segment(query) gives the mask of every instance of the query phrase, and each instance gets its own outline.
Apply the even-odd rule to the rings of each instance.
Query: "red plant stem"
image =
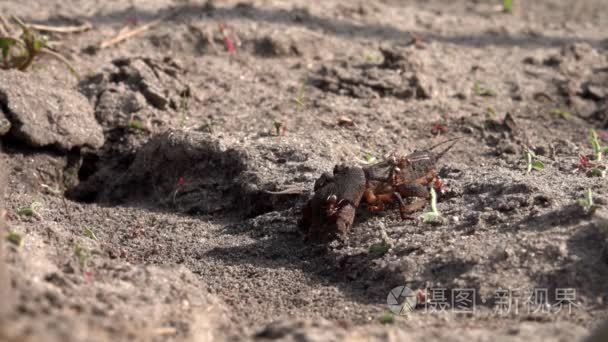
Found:
[[[226,32],[224,23],[219,22],[221,23],[218,24],[220,33],[223,35],[224,43],[228,52],[231,53],[235,53],[236,49],[233,41],[228,35]]]

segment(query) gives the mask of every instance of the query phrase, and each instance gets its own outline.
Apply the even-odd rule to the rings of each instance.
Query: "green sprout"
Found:
[[[495,92],[487,88],[483,87],[481,83],[479,81],[475,81],[473,87],[473,91],[476,96],[489,97],[493,97],[496,95]]]
[[[379,258],[385,255],[390,249],[394,245],[391,239],[388,235],[383,224],[379,225],[379,230],[381,241],[377,243],[372,244],[369,248],[368,253],[371,258]]]
[[[37,35],[25,24],[18,18],[14,16],[12,18],[22,30],[21,36],[17,38],[5,36],[0,36],[0,47],[2,58],[0,65],[0,69],[16,69],[24,71],[30,67],[37,57],[43,55],[47,55],[52,57],[63,63],[76,78],[79,78],[78,73],[65,57],[49,48],[46,37]]]
[[[497,116],[497,114],[493,107],[489,106],[486,111],[486,118],[491,119],[495,119]]]
[[[16,232],[12,231],[10,231],[7,236],[6,238],[7,240],[8,241],[18,247],[21,247],[23,244],[23,240],[24,240],[22,235]]]
[[[534,152],[527,148],[525,151],[525,157],[527,165],[527,171],[525,172],[529,173],[534,169],[538,171],[543,170],[545,166],[543,162],[541,160],[537,159],[537,157]]]
[[[91,255],[89,251],[86,247],[82,247],[80,244],[76,244],[75,243],[73,252],[80,265],[82,268],[86,268],[90,259]]]
[[[145,128],[143,121],[134,119],[128,122],[128,127],[132,129],[140,130],[144,130]]]
[[[393,324],[395,320],[394,314],[390,312],[385,312],[379,319],[380,323],[383,324]]]
[[[503,11],[508,13],[512,13],[513,7],[513,1],[511,0],[503,0]]]
[[[305,84],[306,83],[302,82],[299,87],[298,90],[296,97],[294,99],[295,103],[296,102],[298,110],[302,110],[305,105]]]
[[[368,152],[366,152],[363,157],[364,157],[365,163],[370,164],[376,162],[377,158],[372,154]]]
[[[593,212],[594,211],[596,207],[594,203],[592,190],[588,189],[586,193],[584,198],[578,200],[577,202],[582,208],[584,212],[589,214]]]
[[[587,177],[597,177],[604,178],[606,175],[606,169],[602,167],[595,167],[591,169],[586,172]]]
[[[374,258],[378,258],[383,256],[389,251],[390,247],[390,246],[387,242],[383,241],[381,242],[375,243],[370,246],[368,252],[370,257]]]
[[[562,119],[566,119],[567,120],[571,118],[572,116],[571,112],[567,109],[562,107],[558,108],[553,108],[555,109],[551,110],[551,114],[552,114]]]
[[[431,211],[425,213],[421,215],[420,216],[423,222],[428,223],[430,223],[437,222],[441,215],[437,208],[437,196],[436,192],[434,188],[431,188],[430,193],[431,197],[430,201],[431,205]]]
[[[89,227],[84,227],[84,231],[83,232],[84,236],[90,239],[97,241],[98,239],[95,233],[93,228]]]
[[[378,64],[382,62],[382,57],[378,55],[373,53],[370,53],[365,56],[365,58],[366,62],[372,64]]]
[[[589,132],[588,139],[589,143],[591,146],[596,161],[601,161],[602,159],[602,154],[608,152],[608,147],[604,146],[605,147],[601,146],[600,140],[598,136],[596,131],[594,129],[590,129]]]
[[[20,216],[35,217],[39,217],[39,211],[42,207],[42,204],[38,202],[33,202],[28,206],[24,206],[17,209],[16,213]]]

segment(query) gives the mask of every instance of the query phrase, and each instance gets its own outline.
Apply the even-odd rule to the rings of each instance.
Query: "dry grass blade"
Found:
[[[0,35],[3,36],[7,37],[11,36],[11,33],[9,31],[9,26],[5,18],[1,15],[0,16]]]
[[[177,334],[177,330],[173,327],[159,327],[161,328],[156,328],[154,331],[154,335],[165,336],[169,335],[173,335]]]
[[[40,51],[43,53],[52,56],[64,64],[76,78],[79,78],[79,75],[75,68],[74,68],[64,56],[54,51],[47,48],[45,48]]]
[[[136,28],[131,30],[121,30],[118,35],[108,40],[102,42],[98,47],[102,49],[110,47],[117,44],[141,34],[160,24],[171,17],[176,13],[172,12],[167,15]]]
[[[153,27],[161,23],[165,19],[158,19],[132,30],[127,31],[119,33],[118,35],[111,39],[105,41],[100,44],[101,49],[110,47],[131,38],[143,33],[147,31]]]
[[[53,26],[34,24],[27,24],[27,26],[35,30],[43,32],[66,33],[75,33],[84,32],[89,30],[93,28],[93,24],[86,22],[80,25],[70,26]]]

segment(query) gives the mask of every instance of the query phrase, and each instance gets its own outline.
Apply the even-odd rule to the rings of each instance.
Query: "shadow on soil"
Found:
[[[403,285],[404,281],[399,272],[392,272],[375,264],[375,259],[365,252],[347,255],[340,254],[323,245],[315,245],[303,241],[303,237],[297,231],[289,232],[275,233],[266,238],[256,237],[257,233],[250,231],[242,224],[225,227],[225,234],[249,234],[256,238],[255,242],[246,245],[214,248],[206,253],[207,257],[218,259],[228,264],[239,265],[252,265],[265,268],[296,268],[307,274],[316,283],[336,286],[345,294],[356,301],[365,304],[385,304],[388,291],[396,286]]]
[[[588,309],[606,308],[608,297],[605,286],[608,282],[608,261],[606,237],[597,227],[590,223],[579,228],[575,234],[567,240],[567,249],[570,255],[570,262],[556,270],[538,275],[536,281],[536,288],[548,289],[549,302],[555,304],[559,302],[560,292],[563,299],[569,289],[573,289],[574,301],[579,305],[586,305]]]
[[[231,8],[217,7],[207,4],[201,5],[185,5],[174,8],[166,8],[156,12],[128,9],[95,16],[73,18],[76,19],[90,21],[94,24],[119,24],[124,23],[126,17],[131,17],[135,14],[140,21],[146,22],[173,14],[172,17],[174,21],[196,19],[209,20],[249,19],[253,21],[299,26],[325,34],[329,33],[335,35],[355,39],[376,39],[404,41],[404,37],[410,37],[414,34],[430,42],[435,41],[446,43],[476,47],[497,46],[542,47],[562,46],[566,44],[584,42],[597,46],[601,42],[591,39],[580,39],[569,37],[550,37],[539,34],[526,36],[522,35],[503,35],[492,32],[481,33],[475,36],[467,35],[459,35],[445,36],[429,32],[411,31],[405,31],[389,25],[367,24],[359,24],[354,22],[332,18],[322,18],[311,14],[306,8],[280,9],[264,9],[248,4],[238,4]],[[62,18],[51,18],[43,23],[56,22]]]

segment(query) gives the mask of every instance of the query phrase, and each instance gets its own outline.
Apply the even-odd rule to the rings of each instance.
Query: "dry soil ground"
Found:
[[[15,15],[30,23],[62,26],[90,22],[93,29],[73,34],[47,33],[55,48],[68,57],[82,77],[77,80],[52,59],[40,59],[29,72],[0,71],[0,173],[8,177],[1,203],[7,210],[7,226],[2,228],[3,261],[0,265],[0,339],[9,341],[238,340],[349,341],[353,340],[446,341],[576,341],[585,339],[608,315],[607,178],[586,176],[579,158],[592,152],[586,137],[592,127],[608,142],[608,9],[601,1],[517,0],[514,14],[503,13],[496,1],[328,1],[75,0],[8,0],[0,2],[2,16]],[[438,165],[446,186],[438,205],[443,220],[437,224],[401,220],[397,210],[371,215],[362,206],[348,240],[325,245],[305,243],[296,226],[299,210],[312,191],[315,179],[338,163],[364,164],[395,150],[411,151],[454,137],[464,137]],[[475,312],[457,313],[451,306],[438,313],[421,307],[388,323],[386,298],[390,290],[402,284],[413,289],[446,289],[446,300],[450,305],[462,288],[475,291]],[[162,23],[120,44],[100,49],[99,43],[116,35],[124,26],[142,25],[159,18]],[[533,150],[545,168],[526,173],[525,150]],[[587,212],[578,202],[590,188],[595,199],[596,212]],[[544,306],[527,302],[535,291],[548,294]],[[222,25],[237,51],[230,53],[221,30]],[[501,305],[504,290],[510,291],[508,308]],[[301,189],[288,194],[268,193],[286,189]],[[386,252],[376,247],[383,241],[390,247]]]

